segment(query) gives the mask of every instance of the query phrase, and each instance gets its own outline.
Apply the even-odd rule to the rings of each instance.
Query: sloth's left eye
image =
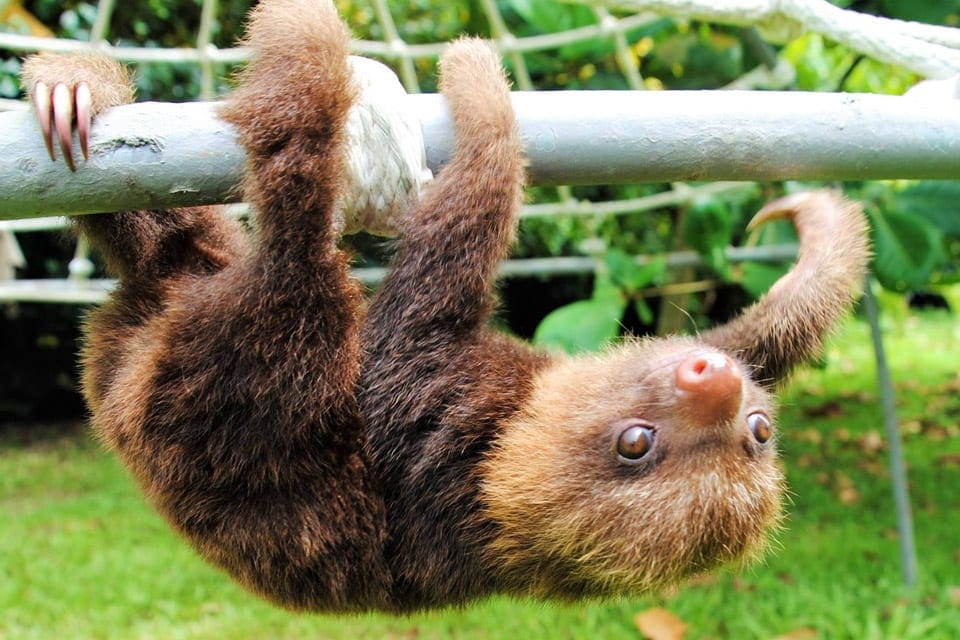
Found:
[[[772,423],[768,415],[762,411],[756,411],[749,414],[746,419],[748,427],[758,443],[763,444],[769,441],[773,433]]]
[[[618,438],[616,447],[617,453],[624,461],[633,462],[640,460],[649,452],[653,445],[654,437],[654,433],[652,429],[643,425],[634,424],[628,427],[621,432]]]

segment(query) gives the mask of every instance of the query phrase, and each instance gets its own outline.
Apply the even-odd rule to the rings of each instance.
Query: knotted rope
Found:
[[[350,62],[360,94],[347,119],[348,153],[348,167],[337,223],[345,234],[365,231],[377,235],[393,236],[399,233],[399,220],[433,176],[426,163],[423,137],[419,121],[404,99],[405,91],[396,76],[388,67],[371,59],[352,56]]]

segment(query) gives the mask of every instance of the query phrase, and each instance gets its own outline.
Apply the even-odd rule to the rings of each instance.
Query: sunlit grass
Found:
[[[688,638],[770,638],[809,629],[807,637],[865,639],[960,638],[960,366],[960,328],[953,317],[939,315],[911,321],[888,332],[887,345],[898,389],[898,410],[903,423],[920,559],[920,582],[912,591],[902,588],[894,514],[880,412],[868,332],[862,323],[851,323],[831,346],[827,369],[801,371],[784,398],[781,442],[793,494],[790,515],[775,552],[762,565],[705,579],[677,592],[643,600],[564,606],[496,599],[463,609],[399,618],[383,616],[340,617],[293,614],[263,604],[199,560],[152,512],[114,458],[101,451],[82,430],[6,429],[0,436],[0,640],[19,638],[517,638],[638,638],[634,614],[654,606],[665,607],[689,626]]]

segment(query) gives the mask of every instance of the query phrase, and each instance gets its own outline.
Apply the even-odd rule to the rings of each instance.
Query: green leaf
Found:
[[[611,273],[600,264],[596,272],[591,300],[599,301],[613,305],[624,298],[622,288],[613,278]]]
[[[915,0],[907,2],[900,0],[880,0],[880,4],[889,16],[903,20],[922,22],[934,24],[941,23],[946,16],[958,8],[957,0]]]
[[[741,277],[740,284],[755,300],[761,296],[781,277],[788,271],[789,267],[785,265],[748,262],[743,264],[741,271]]]
[[[878,93],[896,95],[902,95],[917,82],[917,76],[906,68],[896,67],[868,58],[860,58],[846,78],[841,89],[853,93]]]
[[[758,234],[758,246],[790,244],[798,244],[798,238],[795,227],[790,221],[784,220],[775,220],[763,224],[756,232]]]
[[[960,181],[921,181],[894,194],[891,204],[891,208],[903,214],[920,216],[930,222],[946,235],[960,237]]]
[[[932,273],[945,259],[942,243],[942,234],[931,223],[919,217],[892,211],[881,212],[877,210],[870,210],[874,255],[874,272],[881,284],[887,289],[901,291],[921,289],[928,285]]]
[[[666,261],[661,257],[654,259],[645,265],[639,265],[633,257],[620,249],[609,249],[603,258],[613,282],[618,286],[629,293],[633,293],[641,289],[658,283],[666,271]]]
[[[599,298],[574,302],[554,310],[543,319],[536,329],[533,339],[535,345],[560,347],[569,353],[594,350],[598,349],[618,336],[620,329],[620,322],[626,307],[626,301],[621,297],[604,296]]]
[[[596,17],[592,10],[583,5],[559,3],[554,0],[509,0],[509,3],[518,14],[527,22],[545,33],[559,32],[596,23]]]
[[[652,310],[645,300],[641,299],[636,299],[634,302],[634,308],[641,322],[646,325],[652,325],[654,321],[655,317]]]
[[[725,250],[732,240],[732,227],[731,216],[724,203],[716,199],[711,199],[696,204],[691,208],[684,222],[683,233],[684,240],[701,255],[704,261],[713,271],[726,280],[731,280],[731,273]]]
[[[747,262],[740,267],[740,285],[755,299],[760,297],[772,286],[774,282],[787,272],[791,265],[787,263],[773,263]],[[763,224],[756,233],[759,246],[773,246],[798,243],[798,238],[793,224],[785,220],[777,220]]]
[[[842,75],[841,69],[848,65],[850,50],[842,45],[825,42],[822,35],[811,33],[795,40],[784,47],[782,54],[787,61],[794,65],[797,73],[797,88],[804,90],[836,90],[836,85]]]

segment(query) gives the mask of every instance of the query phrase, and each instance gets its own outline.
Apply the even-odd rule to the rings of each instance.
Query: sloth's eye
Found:
[[[654,433],[652,429],[646,426],[635,424],[623,430],[619,435],[616,449],[619,456],[626,461],[631,462],[640,460],[649,452],[653,445]]]
[[[768,415],[764,412],[760,411],[756,411],[748,415],[746,419],[748,427],[758,443],[764,444],[772,438],[773,429],[771,421]]]

